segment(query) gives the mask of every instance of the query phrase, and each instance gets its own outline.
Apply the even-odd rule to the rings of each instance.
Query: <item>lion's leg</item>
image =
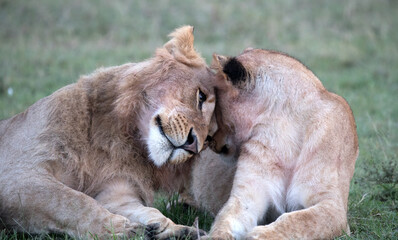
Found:
[[[131,221],[146,225],[152,228],[157,238],[161,239],[173,236],[179,237],[180,236],[190,236],[194,239],[197,235],[197,229],[190,227],[176,224],[168,218],[163,215],[158,209],[151,207],[144,206],[139,196],[132,186],[126,181],[120,179],[115,181],[114,181],[105,186],[103,190],[95,199],[107,209],[111,212],[125,216]],[[204,234],[204,232],[200,232],[200,234]]]
[[[192,207],[198,209],[200,209],[200,205],[196,202],[193,196],[186,191],[179,193],[178,203],[184,204]]]
[[[347,217],[346,212],[349,187],[349,178],[343,176],[346,170],[337,166],[338,162],[334,160],[333,155],[328,158],[326,153],[320,147],[312,152],[302,154],[302,160],[295,171],[287,193],[287,204],[293,206],[302,206],[302,210],[295,211],[283,214],[274,222],[265,226],[259,226],[254,229],[248,235],[248,239],[330,239],[339,236],[345,232],[349,234],[347,226]],[[339,156],[336,152],[335,156]]]
[[[249,143],[247,147],[242,149],[241,154],[238,160],[238,164],[230,197],[217,216],[210,232],[211,239],[241,239],[256,226],[259,221],[262,220],[267,209],[274,200],[281,201],[282,193],[284,186],[282,179],[282,172],[274,160],[273,155],[264,148],[259,147],[257,142]],[[253,143],[256,147],[250,146]],[[259,149],[264,151],[259,153]]]
[[[343,234],[343,229],[347,231],[346,218],[346,214],[344,210],[335,205],[337,204],[330,200],[325,200],[312,207],[305,209],[282,214],[276,221],[268,225],[255,227],[247,236],[247,239],[324,239],[331,239],[340,235]]]
[[[19,176],[19,180],[14,188],[18,191],[8,192],[8,199],[1,203],[6,206],[8,218],[7,222],[23,231],[34,232],[38,233],[43,231],[56,232],[64,232],[76,237],[86,236],[86,234],[92,234],[101,236],[108,235],[129,233],[130,229],[129,220],[122,216],[113,214],[101,206],[92,198],[82,193],[72,189],[59,182],[50,175],[30,176]]]
[[[236,167],[236,163],[228,163],[224,161],[223,156],[215,153],[211,149],[206,149],[200,153],[200,156],[195,161],[192,171],[192,175],[190,189],[186,192],[190,194],[187,198],[189,203],[190,202],[194,201],[193,205],[210,212],[214,216],[216,216],[220,210],[227,201],[230,195],[234,177]]]

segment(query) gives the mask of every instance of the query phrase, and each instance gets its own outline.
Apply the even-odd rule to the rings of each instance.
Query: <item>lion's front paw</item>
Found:
[[[131,223],[127,225],[125,229],[125,236],[126,234],[129,238],[139,236],[145,237],[146,236],[145,232],[146,226],[142,224],[138,223]]]
[[[245,239],[247,240],[251,240],[274,239],[284,239],[283,236],[279,236],[277,233],[273,232],[273,230],[271,227],[267,226],[258,226],[254,228],[247,234],[247,235]]]
[[[126,236],[130,237],[139,236],[145,236],[145,225],[138,223],[133,223],[131,222],[126,218],[120,215],[113,215],[111,221],[111,226],[106,227],[108,234],[105,235],[108,236]]]
[[[174,225],[168,227],[163,231],[156,234],[151,235],[147,235],[152,238],[159,239],[168,239],[172,238],[177,239],[198,239],[202,236],[206,235],[206,232],[200,229],[199,229],[192,227],[182,225],[178,225],[174,224]]]
[[[146,225],[145,232],[145,239],[158,239],[158,235],[165,231],[166,226],[158,222],[157,223],[153,223]]]
[[[233,240],[235,239],[232,234],[225,232],[213,232],[212,234],[207,236],[201,237],[201,240],[203,239],[204,240]]]

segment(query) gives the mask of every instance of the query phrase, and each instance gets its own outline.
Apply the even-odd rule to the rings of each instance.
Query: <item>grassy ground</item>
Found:
[[[248,46],[278,50],[289,53],[299,59],[314,71],[328,89],[346,98],[353,110],[357,123],[360,147],[360,153],[350,191],[349,206],[349,217],[352,233],[350,239],[393,239],[398,237],[398,159],[398,107],[397,103],[398,83],[398,20],[397,16],[398,2],[393,0],[309,1],[284,0],[280,1],[167,1],[133,1],[113,0],[82,1],[76,0],[65,1],[41,0],[33,1],[11,0],[0,0],[0,120],[22,111],[36,101],[64,85],[75,82],[79,75],[89,73],[101,66],[117,65],[130,61],[140,61],[151,56],[155,49],[167,40],[166,35],[176,27],[186,24],[195,25],[196,47],[209,62],[213,52],[229,55],[237,55]],[[181,222],[191,221],[197,213],[191,210],[176,214],[169,210],[165,213]],[[29,236],[1,231],[0,239],[33,238]],[[36,236],[40,238],[67,238],[67,236]]]

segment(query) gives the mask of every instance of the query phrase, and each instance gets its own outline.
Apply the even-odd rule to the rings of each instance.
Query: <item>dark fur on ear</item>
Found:
[[[242,64],[234,57],[232,58],[230,58],[223,68],[223,72],[228,76],[231,81],[233,85],[239,85],[239,83],[243,82],[247,78],[247,74],[246,70]]]

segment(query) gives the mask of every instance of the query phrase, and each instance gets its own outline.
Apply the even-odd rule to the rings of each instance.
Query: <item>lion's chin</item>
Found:
[[[150,157],[151,159],[157,167],[161,167],[163,165],[167,163],[174,164],[179,164],[184,162],[188,160],[193,154],[189,153],[186,151],[182,149],[175,148],[171,148],[167,150],[162,146],[156,150],[153,149],[154,148],[156,147],[152,146],[152,151],[150,149]]]
[[[177,164],[182,163],[188,160],[193,154],[179,148],[175,148],[165,136],[161,134],[157,127],[150,128],[149,135],[147,140],[147,144],[149,152],[149,157],[158,168],[168,162],[172,164]]]
[[[173,164],[178,164],[182,163],[186,161],[193,156],[193,154],[186,151],[182,149],[176,148],[172,153],[169,159],[169,162]]]

